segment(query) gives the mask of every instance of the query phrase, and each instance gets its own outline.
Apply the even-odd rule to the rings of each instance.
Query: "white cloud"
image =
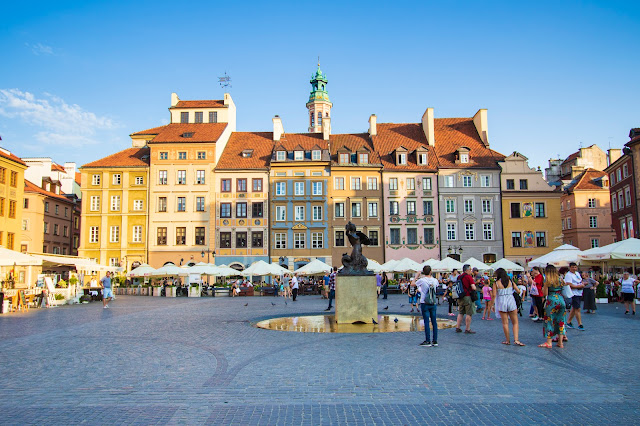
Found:
[[[114,129],[118,126],[109,118],[98,116],[92,112],[86,111],[76,104],[67,104],[62,98],[46,93],[43,98],[38,99],[32,93],[20,91],[19,89],[0,89],[0,116],[18,120],[41,129],[32,136],[41,143],[62,146],[80,146],[97,144],[99,140],[95,139],[97,131]]]
[[[26,46],[31,49],[34,54],[37,55],[46,55],[53,56],[55,55],[52,47],[50,46],[44,45],[41,43],[32,44],[28,43],[25,43]]]

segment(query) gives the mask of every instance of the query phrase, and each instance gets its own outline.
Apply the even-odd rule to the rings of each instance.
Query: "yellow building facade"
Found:
[[[79,256],[93,259],[104,265],[121,266],[130,271],[133,262],[147,262],[149,182],[149,147],[133,147],[85,165],[81,167],[82,215],[81,238]]]
[[[7,150],[0,148],[0,246],[17,251],[20,249],[20,241],[22,229],[22,218],[24,194],[24,172],[27,168],[26,164],[19,158]]]
[[[533,168],[529,168],[527,158],[518,152],[514,152],[502,161],[498,163],[502,169],[501,178],[501,186],[504,245],[504,257],[525,267],[528,261],[548,253],[563,243],[562,237],[561,212],[560,208],[562,192],[551,186],[544,180],[542,172]]]

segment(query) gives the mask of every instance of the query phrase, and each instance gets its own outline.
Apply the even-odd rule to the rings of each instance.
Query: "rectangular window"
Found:
[[[110,210],[113,211],[119,211],[120,209],[120,196],[112,196],[111,199],[111,203]]]
[[[275,233],[274,236],[275,244],[275,248],[278,249],[286,249],[287,243],[286,234],[284,233]]]
[[[165,170],[161,170],[159,171],[158,180],[158,184],[161,185],[167,185],[168,183],[167,171]]]
[[[98,196],[91,196],[90,201],[90,210],[93,211],[99,211],[100,209],[100,197]]]
[[[119,241],[119,226],[111,226],[110,229],[110,243],[118,243]]]
[[[615,212],[618,210],[617,205],[617,198],[616,194],[612,194],[611,198],[612,202],[612,211]]]
[[[247,246],[247,233],[245,232],[236,232],[236,248],[246,248]]]
[[[251,246],[255,248],[259,248],[263,247],[263,232],[261,231],[253,231],[251,235],[251,242],[252,240]]]
[[[628,186],[624,188],[625,199],[626,201],[625,206],[627,207],[631,206],[631,198],[630,187]]]
[[[23,201],[23,207],[24,209],[28,209],[29,207],[29,199],[27,198],[26,197]]]
[[[323,233],[321,232],[313,232],[311,233],[312,243],[312,249],[319,249],[323,248]]]
[[[223,248],[231,248],[231,233],[229,232],[220,232],[220,247]]]
[[[314,206],[312,207],[313,221],[319,221],[323,220],[322,207],[323,206]]]
[[[463,176],[463,187],[471,187],[472,185],[472,176]]]
[[[378,217],[378,203],[376,202],[369,202],[368,205],[368,217],[370,218],[374,218]]]
[[[221,192],[231,192],[231,179],[221,179]]]
[[[511,214],[511,218],[520,218],[520,203],[511,203],[510,206]]]
[[[121,183],[121,174],[114,174],[112,177],[112,181],[113,185],[120,185]]]
[[[186,210],[186,197],[177,197],[177,211],[180,212],[185,212]]]
[[[27,219],[23,219],[22,224],[22,230],[25,231],[29,230],[29,220]]]
[[[275,187],[276,191],[275,191],[277,196],[278,195],[282,196],[286,195],[286,182],[276,182]]]
[[[368,164],[368,153],[360,153],[358,156],[358,163],[361,164]]]
[[[312,153],[312,160],[321,160],[321,151],[319,150],[313,150]]]
[[[470,199],[465,199],[464,202],[464,212],[467,213],[473,213],[474,211],[474,200]]]
[[[209,123],[216,123],[218,122],[217,111],[213,111],[209,112]]]
[[[186,170],[180,170],[178,171],[177,180],[177,184],[180,185],[186,185]]]
[[[535,217],[539,218],[543,218],[546,217],[545,207],[545,203],[536,202],[535,205]]]
[[[206,158],[206,152],[204,151],[198,151],[197,154],[197,159],[200,160],[205,160]]]
[[[528,180],[524,179],[521,179],[519,180],[520,190],[528,190]]]
[[[481,183],[481,187],[490,187],[491,185],[491,176],[489,175],[482,175],[480,178]]]
[[[407,178],[406,180],[407,190],[411,190],[411,191],[415,190],[415,178]]]
[[[482,213],[485,214],[490,214],[492,211],[492,203],[490,199],[483,199],[482,202]]]
[[[247,192],[247,179],[243,178],[244,179],[238,179],[236,180],[237,188],[237,192]]]
[[[203,112],[195,112],[194,122],[197,123],[203,123]]]
[[[161,227],[157,228],[157,245],[167,245],[167,228],[165,227]]]
[[[136,176],[135,179],[135,185],[143,185],[144,183],[144,177],[142,176]]]
[[[411,245],[415,245],[418,243],[417,240],[417,228],[407,228],[407,244]]]
[[[344,178],[342,177],[336,177],[334,180],[334,189],[337,190],[344,190]]]
[[[304,160],[304,151],[294,151],[294,160],[295,160],[299,161]]]
[[[400,229],[398,228],[391,228],[390,231],[390,244],[393,245],[398,245],[401,243],[400,240]]]
[[[619,209],[622,209],[624,205],[624,198],[623,193],[624,192],[620,191],[618,193],[618,203]]]
[[[390,178],[389,181],[389,189],[392,190],[397,190],[398,188],[398,179],[396,178]]]
[[[262,192],[262,187],[263,189],[262,183],[263,185],[263,179],[261,178],[255,178],[253,179],[252,180],[252,191],[255,192]]]
[[[414,201],[407,201],[406,205],[407,207],[407,215],[416,215],[416,202]]]
[[[621,170],[619,167],[616,171],[616,181],[619,182],[622,180]]]
[[[294,195],[299,196],[303,196],[304,194],[304,182],[294,182]]]
[[[448,223],[446,224],[447,236],[447,240],[451,241],[453,240],[457,240],[457,224],[455,223]]]
[[[483,223],[483,239],[486,240],[493,240],[493,223]]]
[[[567,225],[567,229],[572,229],[572,220],[569,216],[566,220]]]
[[[376,177],[368,177],[367,180],[367,189],[370,190],[377,190],[378,188],[378,182]]]
[[[596,199],[594,198],[589,198],[588,201],[588,207],[591,208],[595,208],[596,206]]]
[[[16,217],[16,212],[17,202],[13,200],[10,200],[9,203],[9,208],[8,217],[11,218],[15,219]]]
[[[599,239],[595,238],[592,238],[591,241],[591,248],[595,248],[599,247]]]
[[[203,185],[205,184],[205,170],[197,170],[196,173],[196,184]]]
[[[506,182],[507,190],[514,190],[515,188],[515,183],[514,179],[507,179]]]
[[[362,217],[361,216],[361,203],[359,202],[352,202],[351,205],[352,210],[351,215],[351,217],[358,218]]]
[[[294,209],[294,220],[299,221],[304,221],[305,219],[305,207],[303,206],[295,206]]]
[[[305,248],[305,234],[303,233],[294,233],[294,248],[296,249],[300,249]]]
[[[3,217],[5,214],[5,199],[1,197],[0,198],[0,217]],[[45,211],[47,211],[46,208]]]
[[[93,227],[90,227],[90,243],[98,243],[99,235],[99,227],[95,226],[91,226]]]
[[[445,202],[445,212],[448,213],[455,213],[456,209],[455,208],[455,199],[446,199]]]
[[[236,203],[236,217],[239,218],[246,218],[247,216],[247,203],[245,202],[240,202]]]
[[[14,248],[15,238],[15,234],[11,232],[7,232],[7,247],[8,249],[13,250]],[[16,172],[11,172],[14,173]]]
[[[345,244],[345,235],[344,231],[336,231],[335,234],[335,246],[338,247],[343,247]]]
[[[450,175],[451,176],[444,176],[444,187],[448,187],[451,188],[455,186],[455,183],[454,176]]]
[[[189,117],[189,112],[181,112],[180,116],[181,118],[180,122],[183,123],[188,123]]]
[[[186,227],[177,227],[176,230],[176,245],[186,245]]]
[[[471,223],[465,223],[465,240],[475,240],[475,224]]]
[[[133,227],[133,238],[132,242],[137,243],[143,242],[142,241],[142,226],[138,225],[134,226]]]
[[[168,158],[168,152],[164,151],[165,152],[160,152],[159,155],[159,159],[162,160],[167,160]]]
[[[407,155],[404,153],[401,153],[397,154],[397,159],[398,165],[405,165],[407,164],[407,160],[406,162]]]
[[[286,206],[276,206],[276,216],[275,220],[278,221],[286,221]]]
[[[263,202],[256,202],[252,203],[252,218],[262,218],[263,216]]]
[[[426,215],[433,215],[433,201],[429,200],[424,200],[423,203],[423,214]]]
[[[57,203],[55,206],[55,214],[58,215],[59,215],[59,206]],[[15,205],[15,201],[13,202],[14,204]],[[14,207],[14,212],[15,210],[15,206]]]
[[[276,154],[276,160],[279,161],[285,161],[286,159],[286,151],[277,151]]]
[[[546,247],[546,232],[536,232],[536,246],[539,247]]]
[[[435,243],[435,239],[434,228],[430,228],[426,227],[423,229],[424,239],[424,244],[428,244],[431,245]]]
[[[48,213],[49,211],[49,202],[45,202],[44,205],[44,211]]]
[[[397,201],[390,201],[390,209],[389,214],[392,215],[398,215],[399,213],[399,202]]]
[[[220,206],[220,217],[223,218],[231,218],[231,203],[221,203]]]
[[[167,197],[159,197],[158,200],[158,212],[167,212]]]
[[[6,182],[6,168],[2,167],[0,167],[0,184],[5,184]],[[1,240],[0,243],[1,245]]]
[[[628,171],[628,166],[629,165],[625,164],[623,166],[623,177],[626,178],[627,178],[629,174]]]
[[[512,247],[522,247],[521,232],[513,232],[511,233],[512,243]]]
[[[196,197],[196,211],[200,212],[204,212],[205,210],[205,197],[199,197]]]
[[[54,228],[53,235],[58,236],[59,234],[59,224],[54,224]]]
[[[427,165],[427,154],[423,153],[419,153],[417,157],[418,159],[418,164],[423,165]]]
[[[598,226],[598,220],[597,216],[590,216],[589,219],[589,227],[592,228],[597,228]]]
[[[69,235],[69,228],[68,226],[64,226],[63,229],[63,235],[64,237],[68,237]]]
[[[322,182],[312,182],[312,194],[315,195],[323,195],[323,186]]]
[[[142,211],[143,209],[143,200],[134,200],[133,206],[133,210],[136,211]]]
[[[361,179],[358,177],[352,177],[351,180],[351,189],[354,190],[360,190],[361,188]]]
[[[345,214],[344,207],[344,203],[340,202],[342,203],[336,203],[335,206],[335,217],[339,218],[343,218]]]
[[[44,222],[44,233],[47,234],[49,233],[49,226],[48,222]]]
[[[92,185],[100,185],[101,177],[102,176],[98,174],[94,174],[92,177]]]
[[[350,154],[348,153],[340,153],[339,156],[339,163],[342,164],[346,164],[350,163]]]

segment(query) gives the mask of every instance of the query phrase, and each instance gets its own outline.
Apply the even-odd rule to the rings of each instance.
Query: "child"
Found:
[[[409,303],[411,306],[411,311],[409,312],[414,312],[414,308],[418,311],[417,305],[418,301],[417,296],[417,285],[416,287],[415,279],[412,279],[407,291],[407,292],[409,299]]]
[[[485,308],[484,308],[482,320],[494,320],[491,317],[491,305],[492,297],[491,299],[492,289],[490,284],[488,280],[482,288],[483,298],[485,304]]]

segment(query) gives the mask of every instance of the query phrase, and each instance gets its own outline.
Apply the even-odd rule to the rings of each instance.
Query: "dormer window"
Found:
[[[295,151],[294,154],[294,160],[299,161],[304,160],[304,151]]]
[[[312,153],[312,160],[320,160],[321,158],[321,151],[319,150],[313,150]]]
[[[369,163],[368,159],[369,161],[368,153],[360,153],[358,157],[358,163],[361,164],[367,164]]]
[[[185,138],[192,138],[193,136],[193,132],[186,132],[182,134],[182,137]]]
[[[286,159],[286,151],[277,151],[276,156],[276,160],[279,161],[285,161]]]
[[[407,157],[406,153],[398,153],[397,156],[397,164],[400,165],[406,165],[407,163]]]
[[[339,156],[339,163],[342,164],[346,164],[350,163],[350,154],[348,153],[340,153]]]
[[[421,165],[426,165],[428,164],[427,159],[427,154],[425,153],[419,153],[418,156],[418,164]]]
[[[253,150],[247,149],[242,151],[241,156],[244,158],[250,158],[252,156]]]

